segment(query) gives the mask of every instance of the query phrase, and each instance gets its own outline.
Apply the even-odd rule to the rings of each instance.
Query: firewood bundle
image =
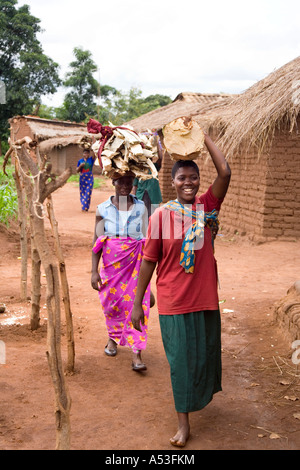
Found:
[[[142,134],[138,134],[129,128],[119,127],[112,127],[113,131],[111,136],[106,142],[99,158],[101,159],[100,164],[102,167],[103,174],[111,178],[131,172],[140,179],[144,180],[152,178],[157,178],[158,173],[153,162],[157,157],[157,148],[155,136],[149,132]],[[101,139],[98,139],[91,148],[97,156],[101,145]]]
[[[93,142],[92,137],[87,135],[83,135],[78,142],[78,144],[82,149],[86,150],[90,150],[91,147]]]

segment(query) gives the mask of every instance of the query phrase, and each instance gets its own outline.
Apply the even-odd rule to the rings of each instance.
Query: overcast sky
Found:
[[[42,44],[44,52],[60,65],[60,77],[64,77],[73,58],[73,47],[81,47],[90,51],[99,71],[95,76],[100,82],[126,92],[133,86],[141,89],[144,97],[157,93],[167,95],[174,99],[178,93],[186,91],[209,93],[239,93],[281,66],[300,55],[300,0],[214,0],[210,2],[199,0],[43,0],[19,0],[18,5],[28,4],[32,15],[40,19],[44,32],[38,36]],[[60,106],[64,93],[59,93],[53,96],[42,101],[49,106]]]

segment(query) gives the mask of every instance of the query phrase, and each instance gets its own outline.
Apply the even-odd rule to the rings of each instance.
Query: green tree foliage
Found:
[[[6,92],[6,100],[5,104],[0,104],[0,137],[7,136],[8,123],[8,119],[15,115],[30,113],[35,105],[41,102],[41,97],[46,94],[54,94],[61,81],[58,74],[59,65],[43,53],[43,49],[37,37],[37,33],[41,32],[40,20],[30,14],[29,6],[26,5],[16,8],[17,0],[0,0],[0,80],[5,84]]]
[[[72,51],[76,59],[70,63],[70,72],[67,73],[66,78],[62,85],[71,90],[65,95],[62,107],[57,109],[57,118],[64,120],[69,120],[77,122],[81,122],[91,115],[95,115],[97,107],[96,98],[99,93],[99,84],[92,74],[97,71],[97,67],[93,60],[90,52],[77,47]]]
[[[108,122],[114,122],[115,112],[114,105],[115,101],[120,94],[120,92],[115,88],[108,85],[103,85],[99,87],[100,93],[97,100],[102,102],[98,103],[97,110],[97,115],[93,117],[95,118],[104,125],[108,124]]]
[[[171,98],[167,96],[158,94],[149,96],[145,98],[142,97],[142,92],[139,88],[132,87],[128,93],[123,93],[111,87],[105,86],[100,86],[102,105],[99,107],[100,111],[98,113],[102,123],[105,121],[110,121],[117,125],[127,122],[153,110],[171,103]]]
[[[40,117],[40,118],[49,119],[56,119],[56,108],[54,107],[50,107],[46,105],[42,104],[39,104],[35,109],[33,112],[33,115],[36,115]]]
[[[121,124],[164,105],[168,104],[172,101],[168,96],[156,94],[143,98],[141,90],[133,87],[126,94],[109,85],[100,85],[93,75],[97,72],[97,67],[90,52],[79,47],[77,47],[72,51],[76,59],[69,64],[70,69],[63,84],[69,90],[65,96],[63,104],[60,108],[56,108],[56,118],[63,120],[68,120],[78,122],[87,122],[90,117],[96,119],[104,125],[110,122],[117,125]]]

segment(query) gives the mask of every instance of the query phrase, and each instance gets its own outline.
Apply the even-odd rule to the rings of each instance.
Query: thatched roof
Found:
[[[76,135],[82,135],[87,132],[86,125],[78,123],[66,121],[53,120],[40,118],[35,116],[15,116],[9,120],[10,124],[17,125],[20,121],[25,120],[27,124],[31,130],[34,138],[40,142],[49,139],[56,137],[62,137]]]
[[[220,94],[209,94],[185,92],[179,94],[172,103],[152,111],[126,123],[126,124],[131,126],[138,132],[146,131],[147,129],[154,130],[159,130],[166,124],[175,119],[182,116],[190,116],[200,113],[202,108],[212,104],[226,103],[231,102],[236,95]]]
[[[219,132],[219,144],[228,157],[235,155],[241,148],[245,151],[254,146],[259,154],[268,149],[272,141],[276,129],[287,129],[291,132],[295,129],[300,109],[300,57],[297,58],[278,69],[234,99],[231,103],[222,105],[215,104],[209,105],[193,118],[201,123],[205,123]]]
[[[48,153],[55,149],[60,149],[66,147],[70,145],[79,145],[82,134],[78,135],[77,135],[62,137],[56,137],[48,139],[43,141],[39,144],[39,148],[40,152],[47,154]]]
[[[218,94],[186,93],[179,94],[172,103],[142,116],[127,123],[139,132],[149,129],[160,129],[169,122],[184,115],[196,119],[205,130],[212,129],[219,135],[218,144],[224,151],[228,157],[235,155],[242,146],[244,151],[254,146],[259,154],[268,149],[272,142],[276,129],[287,129],[291,132],[295,130],[300,109],[300,57],[296,58],[273,72],[240,95]]]

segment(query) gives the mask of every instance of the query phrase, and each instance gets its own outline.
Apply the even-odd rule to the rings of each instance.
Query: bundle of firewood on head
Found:
[[[102,168],[103,175],[113,178],[119,175],[122,176],[129,172],[133,173],[136,177],[143,180],[153,178],[157,178],[158,173],[153,161],[157,156],[157,148],[155,144],[155,140],[151,133],[143,134],[139,134],[129,127],[115,126],[103,126],[92,118],[87,125],[88,132],[95,135],[96,141],[91,148],[98,157],[99,164]]]
[[[85,135],[79,139],[78,144],[83,150],[90,150],[92,146],[93,142],[93,138],[91,136]]]
[[[171,159],[175,161],[180,160],[194,160],[201,156],[204,146],[205,137],[203,131],[197,122],[188,117],[180,117],[165,125],[162,130],[163,136],[163,145],[169,154]]]

